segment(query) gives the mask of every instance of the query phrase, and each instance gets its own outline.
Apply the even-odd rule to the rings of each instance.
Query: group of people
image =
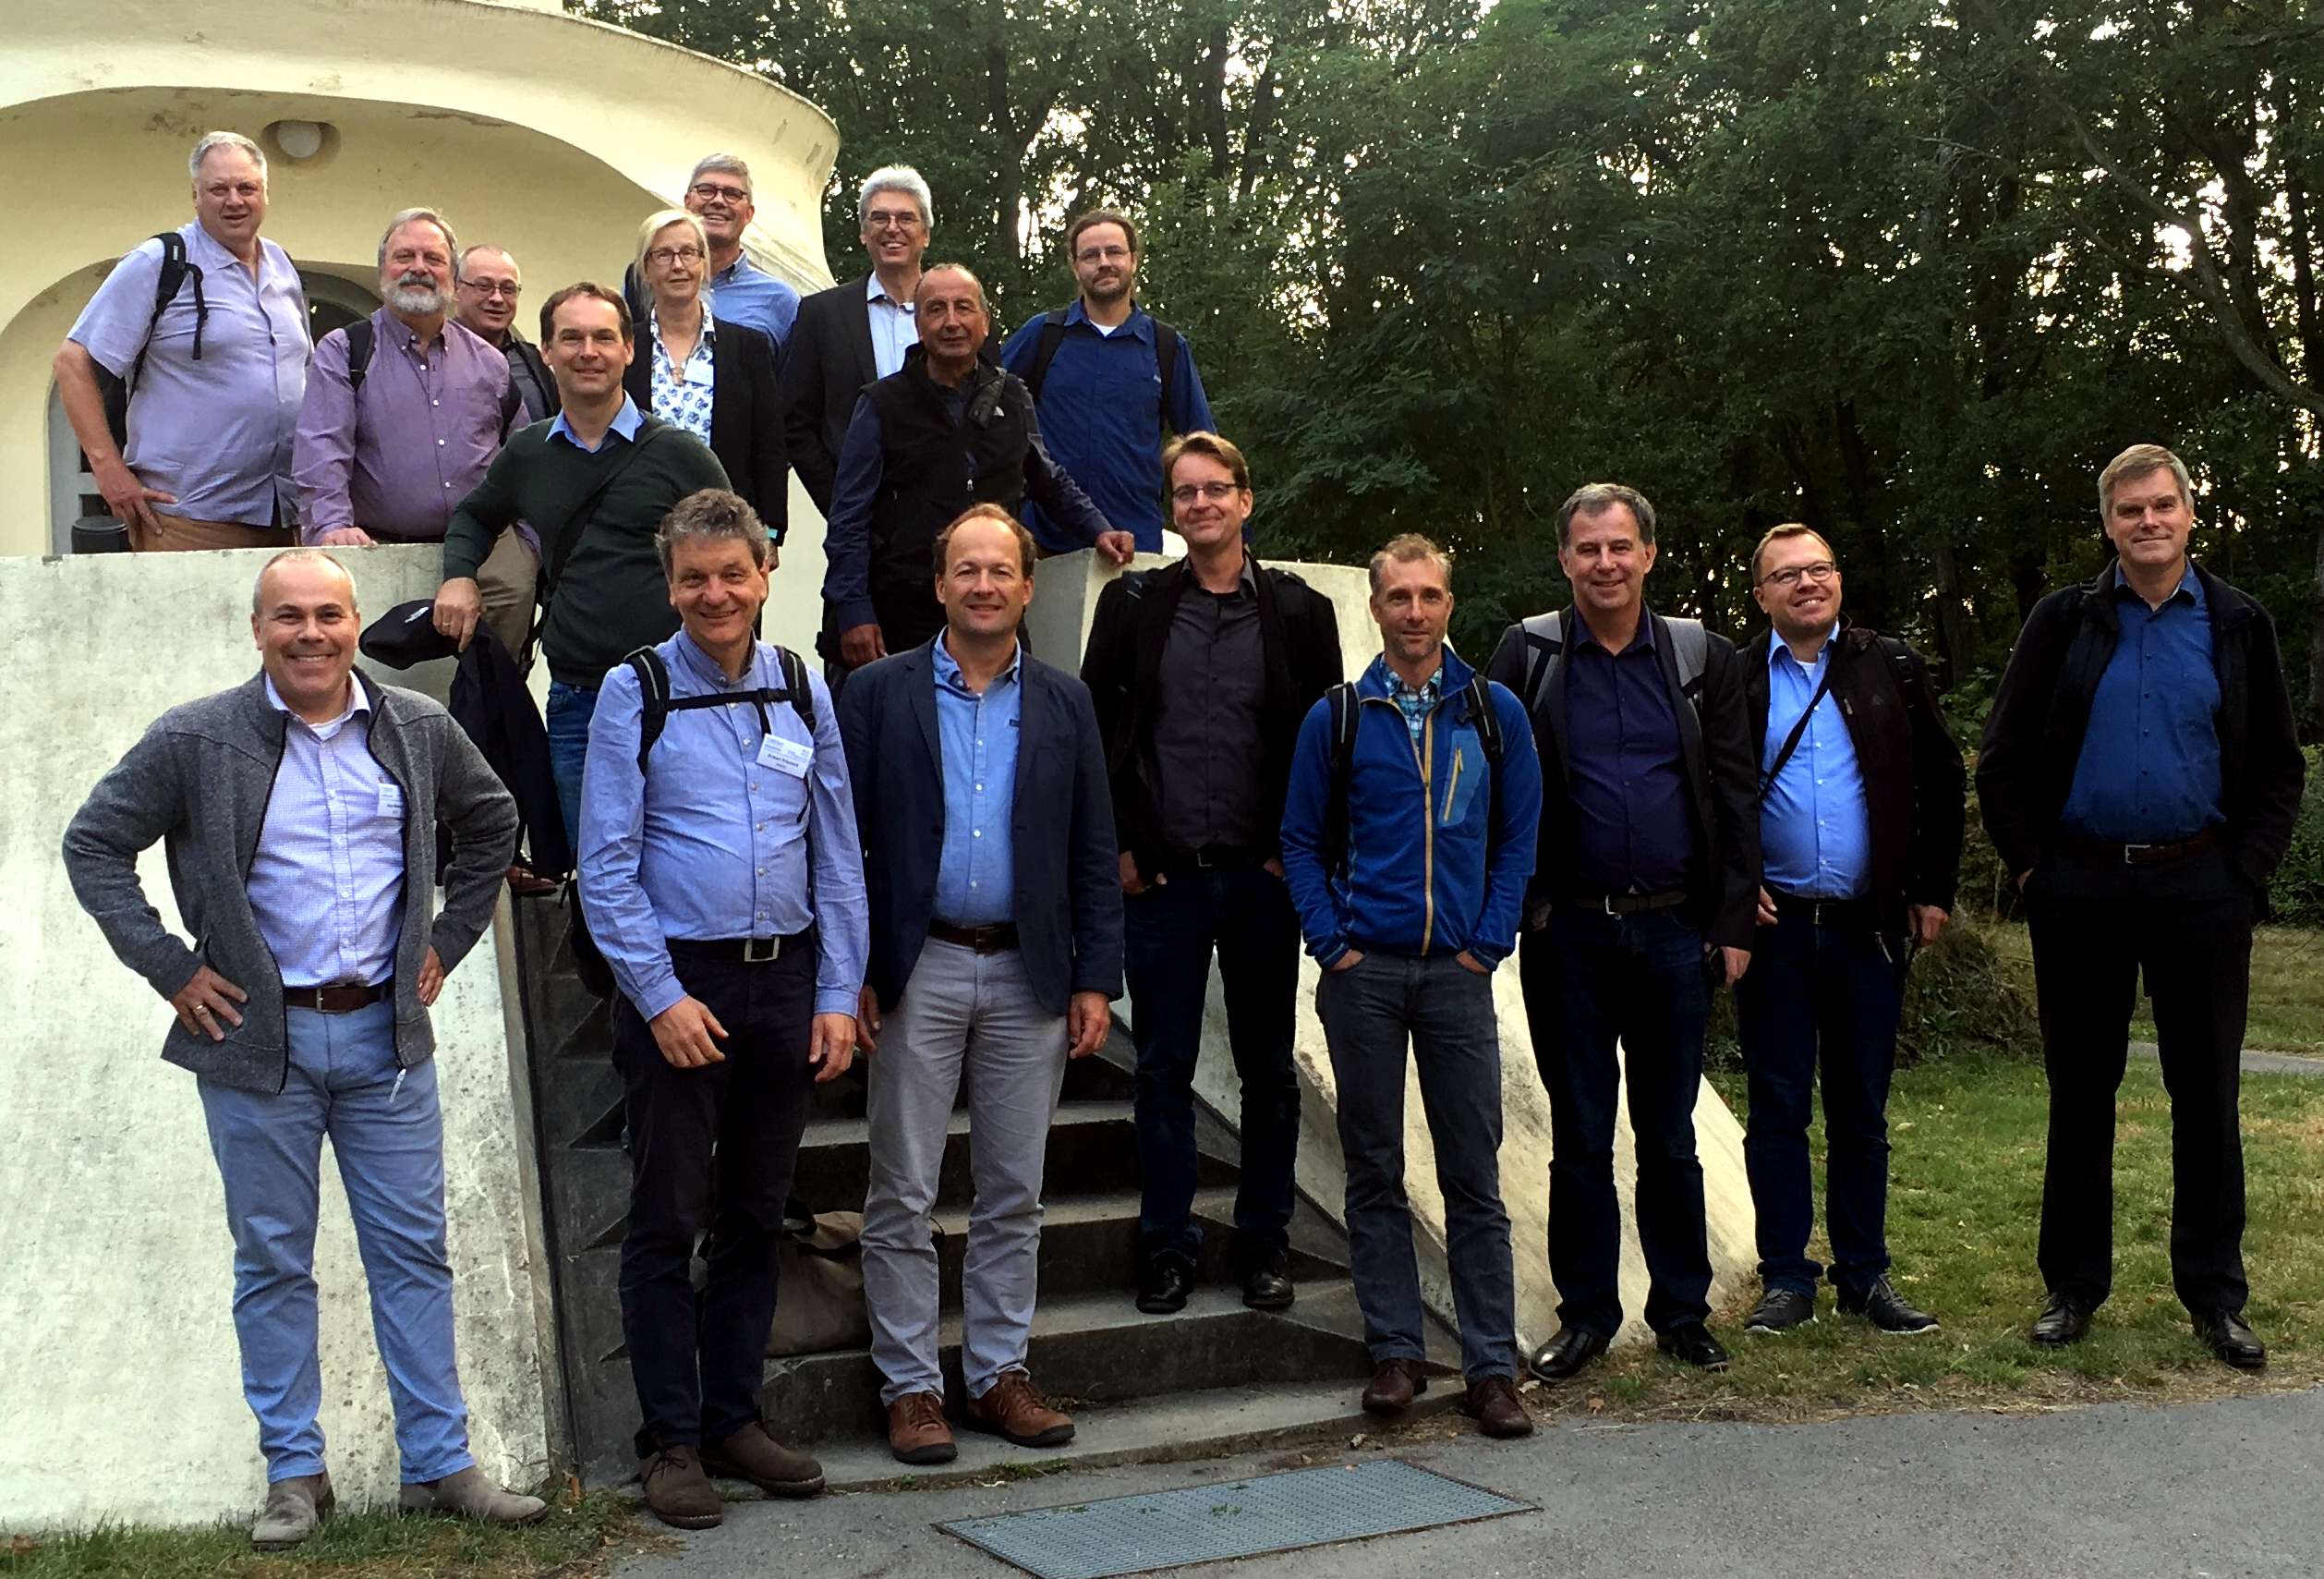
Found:
[[[1482,670],[1452,650],[1450,557],[1421,536],[1389,541],[1367,572],[1380,652],[1350,682],[1330,598],[1246,546],[1255,492],[1242,452],[1214,431],[1185,340],[1135,306],[1136,225],[1110,210],[1076,219],[1068,244],[1082,295],[990,353],[983,290],[966,268],[922,267],[933,203],[910,169],[878,171],[858,194],[869,273],[801,301],[740,257],[749,173],[718,155],[639,230],[633,278],[551,295],[537,351],[512,334],[515,264],[415,209],[389,225],[372,331],[291,356],[284,260],[257,237],[265,169],[256,148],[215,133],[194,152],[196,224],[125,259],[58,355],[59,382],[107,499],[145,548],[298,530],[321,546],[442,538],[437,630],[547,659],[549,751],[587,929],[610,970],[633,1181],[619,1281],[647,1504],[672,1524],[717,1524],[716,1474],[801,1497],[824,1480],[759,1415],[782,1221],[815,1087],[868,1059],[864,1283],[891,1451],[911,1465],[956,1455],[939,1358],[935,1208],[955,1102],[966,1100],[974,1196],[962,1277],[961,1425],[1035,1448],[1074,1433],[1028,1375],[1047,1134],[1068,1063],[1101,1046],[1127,979],[1142,1187],[1140,1310],[1182,1309],[1201,1262],[1193,1080],[1215,955],[1241,1100],[1231,1265],[1248,1306],[1287,1309],[1301,1089],[1292,1052],[1302,944],[1333,1067],[1352,1276],[1374,1369],[1362,1406],[1393,1416],[1431,1381],[1403,1148],[1408,1060],[1434,1142],[1467,1412],[1494,1436],[1531,1431],[1518,1381],[1575,1376],[1621,1329],[1616,1105],[1628,1104],[1650,1329],[1678,1361],[1721,1368],[1694,1116],[1712,994],[1733,986],[1750,1089],[1747,1149],[1763,1290],[1745,1327],[1776,1334],[1815,1319],[1820,1284],[1883,1332],[1937,1326],[1896,1288],[1885,1240],[1886,1099],[1909,960],[1948,923],[1964,828],[1963,762],[1916,651],[1846,619],[1832,546],[1800,524],[1768,531],[1749,565],[1767,628],[1745,648],[1647,604],[1657,516],[1633,488],[1582,486],[1555,518],[1571,605],[1513,624]],[[518,834],[512,799],[442,709],[355,672],[355,584],[319,546],[277,553],[253,589],[259,676],[165,714],[91,794],[65,845],[76,889],[116,950],[177,1012],[163,1055],[197,1074],[236,1241],[236,1320],[271,1484],[257,1544],[296,1545],[327,1511],[310,1269],[321,1138],[330,1134],[355,1214],[395,1407],[407,1505],[509,1520],[539,1516],[474,1467],[452,1356],[440,1133],[427,1007],[485,927]],[[2136,978],[2150,994],[2178,1126],[2173,1270],[2198,1333],[2230,1365],[2265,1364],[2244,1307],[2236,1082],[2253,913],[2287,844],[2303,777],[2281,662],[2265,611],[2192,560],[2192,484],[2168,450],[2136,445],[2099,477],[2109,569],[2036,607],[1998,693],[1978,766],[1983,818],[2027,894],[2053,1099],[2036,1342],[2075,1342],[2108,1293],[2112,1122]],[[1494,974],[1513,952],[1553,1123],[1549,1245],[1560,1330],[1532,1355],[1518,1353]],[[1076,673],[1026,650],[1021,628],[1046,552],[1156,550],[1167,519],[1185,554],[1106,585]],[[828,516],[822,672],[758,633],[783,534],[787,468]],[[1827,1115],[1829,1269],[1814,1261],[1808,1127],[1819,1082]],[[165,929],[138,884],[137,854],[163,839],[189,944]],[[248,446],[193,447],[170,424],[200,400]],[[128,386],[127,448],[109,449],[103,370]]]

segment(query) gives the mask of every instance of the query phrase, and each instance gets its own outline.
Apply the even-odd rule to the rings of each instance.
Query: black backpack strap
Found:
[[[1330,730],[1329,786],[1324,831],[1323,852],[1325,872],[1333,877],[1344,872],[1350,854],[1350,808],[1354,747],[1360,722],[1360,701],[1354,683],[1342,681],[1325,692]]]
[[[1156,350],[1160,386],[1160,423],[1165,431],[1173,431],[1172,419],[1175,370],[1180,338],[1174,327],[1156,317],[1153,321]]]
[[[151,237],[162,247],[162,261],[156,282],[154,301],[144,338],[125,379],[102,379],[107,421],[117,447],[126,446],[127,408],[147,361],[153,334],[163,316],[189,277],[194,285],[195,327],[192,353],[194,360],[202,359],[207,311],[200,268],[188,260],[184,236],[176,231],[166,231]]]
[[[817,716],[806,665],[800,655],[786,647],[777,646],[776,652],[789,701],[805,727],[812,742],[816,735]]]
[[[1490,765],[1497,770],[1502,759],[1504,741],[1499,720],[1491,699],[1488,680],[1483,673],[1473,673],[1463,691],[1464,718],[1477,732]]]
[[[375,326],[368,316],[346,325],[343,331],[348,348],[347,375],[351,395],[358,396],[375,350]]]
[[[628,654],[623,661],[637,675],[641,691],[641,709],[637,764],[641,776],[646,773],[649,753],[662,732],[672,705],[668,670],[656,648],[646,646]]]
[[[1822,677],[1780,747],[1772,764],[1761,774],[1759,795],[1763,799],[1774,783],[1800,744],[1814,712],[1829,691],[1836,667],[1836,662],[1827,661]]]
[[[672,697],[667,668],[656,648],[641,648],[623,661],[638,674],[641,690],[641,715],[637,760],[641,775],[645,773],[650,751],[663,732],[670,712],[720,708],[746,700],[760,708],[761,727],[766,725],[765,706],[788,701],[807,729],[811,743],[814,739],[817,715],[806,667],[800,655],[780,645],[775,650],[784,684],[781,690],[762,686],[747,692],[708,692],[684,698]]]
[[[1037,407],[1047,370],[1063,339],[1068,310],[1052,310],[1044,316],[1042,332],[1037,342],[1034,358],[1023,381]]]
[[[522,395],[512,371],[500,401],[500,433],[503,441],[512,431],[522,409]]]

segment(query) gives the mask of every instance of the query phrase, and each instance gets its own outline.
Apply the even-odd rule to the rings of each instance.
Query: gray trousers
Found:
[[[868,1060],[869,1181],[861,1244],[874,1359],[884,1378],[883,1404],[915,1392],[945,1391],[939,1362],[939,1274],[931,1225],[953,1106],[965,1080],[974,1195],[963,1269],[962,1372],[969,1395],[980,1398],[1006,1371],[1023,1367],[1036,1296],[1045,1148],[1061,1086],[1070,1039],[1065,1016],[1048,1014],[1035,1002],[1017,951],[981,954],[962,946],[929,939]]]

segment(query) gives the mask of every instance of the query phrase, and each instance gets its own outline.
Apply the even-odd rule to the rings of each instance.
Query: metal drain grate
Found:
[[[1200,1562],[1262,1554],[1533,1511],[1531,1506],[1388,1458],[1347,1467],[1302,1470],[1247,1480],[940,1524],[938,1527],[1042,1579],[1105,1579]]]

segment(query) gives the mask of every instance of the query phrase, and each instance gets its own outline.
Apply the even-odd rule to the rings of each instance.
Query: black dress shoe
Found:
[[[1658,1350],[1688,1365],[1709,1371],[1724,1371],[1730,1363],[1730,1356],[1711,1334],[1703,1322],[1689,1322],[1656,1335]]]
[[[2263,1342],[2235,1311],[2217,1310],[2193,1315],[2194,1331],[2220,1361],[2233,1367],[2253,1372],[2266,1369],[2266,1352]]]
[[[1569,1379],[1607,1350],[1609,1341],[1607,1337],[1583,1329],[1565,1327],[1531,1358],[1531,1368],[1543,1380],[1556,1381]]]
[[[1277,1256],[1253,1267],[1246,1273],[1243,1283],[1243,1302],[1247,1307],[1263,1311],[1279,1311],[1290,1308],[1295,1300],[1295,1285],[1284,1269],[1284,1257]]]
[[[1172,1314],[1184,1309],[1193,1286],[1192,1268],[1175,1256],[1157,1257],[1150,1263],[1135,1301],[1136,1309],[1146,1314]]]
[[[1865,1316],[1881,1332],[1893,1335],[1908,1335],[1938,1330],[1940,1324],[1936,1318],[1909,1305],[1894,1291],[1890,1276],[1884,1272],[1869,1289],[1858,1292],[1841,1291],[1837,1301],[1840,1312]]]
[[[1747,1333],[1781,1333],[1816,1321],[1814,1302],[1811,1296],[1792,1288],[1770,1288],[1750,1313],[1746,1323]]]
[[[2033,1325],[2028,1335],[2029,1342],[2041,1346],[2056,1348],[2078,1342],[2088,1335],[2091,1322],[2092,1307],[2079,1296],[2064,1293],[2053,1293],[2041,1315]]]

